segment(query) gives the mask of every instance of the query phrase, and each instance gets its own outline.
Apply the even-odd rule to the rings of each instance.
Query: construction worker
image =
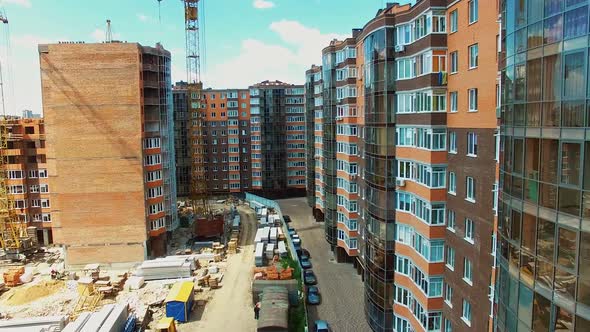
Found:
[[[254,308],[254,315],[256,320],[260,319],[259,318],[260,306],[260,302],[257,302]]]

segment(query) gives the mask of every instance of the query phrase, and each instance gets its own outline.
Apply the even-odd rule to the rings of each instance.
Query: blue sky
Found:
[[[343,38],[349,36],[352,28],[363,26],[387,2],[382,0],[205,0],[206,39],[206,64],[202,78],[205,85],[216,88],[231,87],[242,87],[266,79],[277,79],[294,83],[303,83],[304,71],[313,63],[320,64],[321,50],[332,38]],[[111,19],[114,38],[150,46],[159,41],[173,54],[173,80],[185,79],[183,6],[181,0],[161,0],[161,21],[158,20],[158,0],[0,0],[0,8],[5,11],[10,24],[0,26],[0,57],[3,67],[8,114],[20,114],[22,109],[30,109],[37,113],[42,112],[37,44],[55,42],[64,40],[93,42],[104,40],[105,20]]]

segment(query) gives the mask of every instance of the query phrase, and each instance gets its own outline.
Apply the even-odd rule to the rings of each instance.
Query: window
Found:
[[[452,73],[456,73],[458,70],[458,51],[455,51],[450,53],[450,72]]]
[[[445,327],[444,332],[452,332],[452,324],[450,320],[446,319],[445,320]]]
[[[454,132],[450,132],[449,135],[449,153],[457,153],[457,144],[456,133]]]
[[[448,210],[447,229],[448,229],[453,232],[455,232],[456,222],[455,210]]]
[[[162,179],[162,172],[160,170],[156,171],[148,172],[146,175],[146,182],[151,182],[158,181]]]
[[[31,202],[31,207],[41,207],[41,201],[38,199],[32,199]]]
[[[471,326],[471,306],[469,302],[467,300],[463,299],[463,303],[462,320],[469,326]]]
[[[466,200],[470,201],[475,202],[476,195],[475,190],[475,181],[473,177],[467,177],[466,180]]]
[[[146,155],[145,158],[145,163],[143,163],[147,166],[161,164],[161,158],[160,154],[156,154],[154,155]]]
[[[477,134],[473,132],[469,132],[467,135],[467,155],[470,156],[477,156]]]
[[[450,19],[450,32],[453,33],[457,31],[458,27],[458,10],[455,10],[451,12],[449,17]]]
[[[471,285],[472,285],[472,264],[470,260],[466,258],[464,258],[464,263],[463,280],[467,283]]]
[[[474,44],[474,45],[469,46],[469,69],[472,69],[477,67],[478,65],[478,44]]]
[[[452,302],[453,288],[447,284],[445,282],[444,299],[445,301],[449,307],[452,307]]]
[[[449,269],[454,270],[455,264],[455,250],[453,247],[447,246],[446,265]]]
[[[456,174],[453,172],[449,172],[449,181],[448,192],[455,195],[456,193]]]
[[[160,138],[156,138],[158,137],[154,138],[148,138],[144,139],[144,148],[146,149],[159,148],[160,146]]]
[[[50,207],[50,203],[48,199],[41,199],[41,207],[44,208],[48,208]]]
[[[469,14],[469,24],[471,24],[477,21],[478,19],[478,0],[471,0],[468,2]]]
[[[474,88],[468,90],[469,94],[469,110],[470,112],[474,112],[478,110],[478,89]]]
[[[472,220],[468,218],[466,218],[465,221],[465,237],[464,239],[469,242],[472,243],[474,242],[474,225]]]
[[[449,94],[450,100],[450,112],[458,112],[458,92],[454,91],[455,92],[450,92],[450,96]]]

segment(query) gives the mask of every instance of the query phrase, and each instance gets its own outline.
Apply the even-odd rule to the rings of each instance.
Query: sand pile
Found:
[[[54,294],[63,289],[65,285],[63,281],[55,281],[43,281],[39,283],[26,287],[20,287],[12,289],[3,296],[2,303],[9,305],[21,305],[32,302],[44,297]]]

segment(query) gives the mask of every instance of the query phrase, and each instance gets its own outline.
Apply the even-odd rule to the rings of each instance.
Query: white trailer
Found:
[[[264,261],[265,255],[264,257],[265,251],[264,253],[265,245],[265,244],[261,242],[260,242],[256,244],[255,255],[255,266],[258,267],[263,267],[264,265]]]

